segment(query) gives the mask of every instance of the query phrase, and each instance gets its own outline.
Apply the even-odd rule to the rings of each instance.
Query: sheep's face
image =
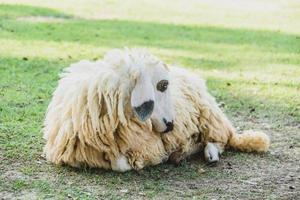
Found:
[[[155,64],[155,66],[147,67],[143,68],[139,73],[136,78],[135,86],[132,92],[131,99],[131,104],[135,114],[139,120],[144,121],[150,118],[152,122],[153,126],[156,131],[165,133],[173,130],[173,107],[172,105],[169,87],[169,73],[166,65],[160,62]]]

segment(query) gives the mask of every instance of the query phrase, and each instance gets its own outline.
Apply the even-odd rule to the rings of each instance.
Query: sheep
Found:
[[[46,159],[56,164],[66,164],[76,167],[86,165],[90,167],[96,167],[118,171],[125,171],[131,169],[140,169],[148,165],[154,165],[160,163],[168,158],[159,132],[167,132],[173,129],[173,121],[172,104],[169,90],[166,91],[169,77],[169,68],[159,60],[141,50],[127,50],[114,50],[107,53],[103,60],[93,63],[89,61],[83,61],[73,64],[65,70],[49,104],[44,124],[44,136],[46,143],[44,150]],[[152,125],[157,129],[153,132]]]
[[[157,58],[141,49],[116,49],[107,53],[102,60],[91,62],[86,60],[73,64],[62,73],[61,78],[48,107],[44,124],[44,138],[46,142],[44,152],[47,160],[58,165],[65,164],[75,167],[80,167],[84,166],[101,168],[124,172],[132,169],[139,170],[147,166],[155,165],[170,160],[177,163],[189,156],[202,150],[207,161],[211,163],[219,161],[219,156],[228,146],[243,151],[249,151],[264,152],[268,150],[270,140],[266,134],[259,132],[237,134],[230,122],[217,105],[216,101],[207,91],[204,81],[192,73],[180,68],[168,66]]]

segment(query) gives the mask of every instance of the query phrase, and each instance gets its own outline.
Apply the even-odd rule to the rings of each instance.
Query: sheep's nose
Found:
[[[163,133],[166,133],[173,130],[174,126],[173,121],[169,122],[164,118],[163,120],[167,128],[166,129]]]

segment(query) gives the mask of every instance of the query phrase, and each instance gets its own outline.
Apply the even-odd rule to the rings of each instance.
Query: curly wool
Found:
[[[228,146],[244,151],[266,151],[269,146],[269,138],[264,134],[247,134],[244,141],[243,135],[237,136],[235,129],[217,105],[216,101],[207,91],[204,81],[195,75],[182,68],[170,67],[170,87],[176,113],[173,132],[166,134],[160,134],[153,131],[151,121],[141,122],[134,116],[130,104],[130,96],[134,83],[135,78],[139,73],[138,69],[139,63],[149,62],[154,63],[160,60],[140,50],[130,50],[114,50],[107,54],[103,60],[95,62],[83,61],[72,65],[65,70],[48,108],[44,125],[44,136],[46,143],[44,150],[47,160],[57,164],[66,164],[76,167],[85,166],[124,171],[132,168],[138,170],[146,166],[159,164],[164,161],[175,152],[179,155],[180,160],[203,149],[207,142],[214,142],[219,144],[221,150]],[[127,166],[120,169],[120,162]]]
[[[268,150],[270,143],[269,137],[264,133],[257,131],[246,131],[241,134],[238,134],[234,127],[219,107],[214,97],[209,94],[205,85],[205,81],[193,73],[181,68],[171,68],[172,86],[171,88],[175,105],[175,110],[176,116],[174,126],[174,130],[171,134],[163,135],[162,138],[169,156],[175,151],[181,160],[192,154],[202,150],[209,142],[217,144],[220,154],[227,148],[231,148],[242,151],[249,152],[265,152]]]
[[[157,62],[156,58],[141,51],[129,50],[123,51],[115,50],[107,54],[103,61],[99,61],[95,63],[88,61],[83,61],[73,64],[65,70],[49,105],[44,125],[44,137],[47,141],[44,150],[47,160],[57,164],[67,164],[76,167],[87,165],[91,167],[97,167],[118,170],[118,158],[126,156],[133,168],[138,169],[146,165],[150,165],[157,164],[167,157],[163,144],[158,133],[152,133],[152,129],[150,121],[143,123],[137,120],[133,114],[131,109],[129,97],[134,84],[134,76],[137,76],[138,68],[136,67],[139,62]]]

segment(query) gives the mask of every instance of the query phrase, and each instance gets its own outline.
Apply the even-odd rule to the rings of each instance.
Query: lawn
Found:
[[[208,199],[295,199],[300,197],[300,2],[296,0],[277,1],[271,0],[217,1],[177,0],[173,1],[145,0],[140,1],[126,0],[122,1],[112,0],[98,2],[94,0],[85,1],[59,0],[46,1],[34,0],[0,0],[0,197],[6,199],[152,199],[179,199],[183,198]],[[145,169],[140,172],[117,173],[95,169],[75,169],[64,166],[55,166],[46,162],[41,155],[44,143],[41,130],[46,108],[57,83],[59,73],[71,63],[83,59],[95,60],[101,58],[108,49],[124,47],[143,47],[167,62],[188,68],[206,79],[210,91],[222,105],[223,109],[238,129],[259,129],[267,133],[271,138],[272,144],[269,152],[261,155],[241,153],[229,151],[223,155],[219,164],[214,167],[207,166],[198,156],[184,162],[179,166],[165,164]]]

